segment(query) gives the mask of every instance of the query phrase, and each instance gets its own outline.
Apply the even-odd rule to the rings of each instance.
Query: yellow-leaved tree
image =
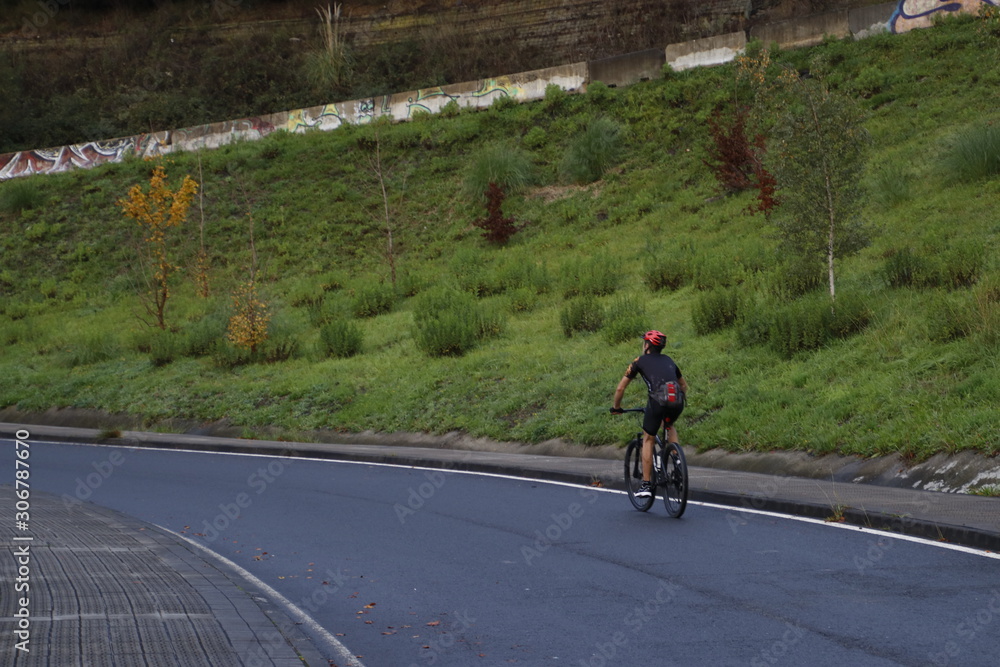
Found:
[[[254,222],[252,213],[248,213],[250,236],[249,244],[251,255],[248,280],[242,283],[233,293],[233,312],[228,325],[227,337],[234,346],[249,351],[251,355],[255,355],[260,345],[268,339],[268,327],[271,315],[269,307],[259,294],[258,289],[260,267],[254,239]]]
[[[141,277],[146,284],[143,305],[153,322],[146,322],[165,330],[165,308],[170,295],[169,278],[179,267],[172,262],[169,253],[169,238],[171,229],[179,227],[185,220],[194,195],[198,188],[197,183],[187,174],[176,191],[171,190],[168,184],[166,170],[163,165],[156,165],[150,178],[148,192],[140,185],[133,186],[126,197],[117,202],[126,217],[135,220],[142,230],[144,246],[139,248],[139,260]]]

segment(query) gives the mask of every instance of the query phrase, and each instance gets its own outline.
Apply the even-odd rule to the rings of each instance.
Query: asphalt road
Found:
[[[649,514],[635,512],[623,494],[497,477],[325,461],[37,443],[32,452],[32,488],[110,507],[200,541],[278,590],[344,643],[368,665],[613,665],[636,663],[663,665],[997,665],[1000,654],[1000,568],[997,561],[932,545],[838,527],[691,504],[682,520],[668,519],[659,500]],[[0,448],[9,461],[11,446]]]

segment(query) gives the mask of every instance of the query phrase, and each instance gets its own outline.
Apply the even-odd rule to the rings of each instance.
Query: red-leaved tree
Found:
[[[512,216],[504,217],[502,213],[502,205],[505,199],[505,193],[502,187],[494,182],[489,182],[486,194],[486,204],[487,214],[485,218],[476,220],[473,224],[483,230],[483,235],[488,242],[500,245],[505,244],[511,236],[523,227],[516,224]]]
[[[747,212],[751,214],[760,212],[768,216],[779,203],[775,195],[777,184],[775,177],[765,168],[766,141],[762,134],[758,134],[751,140],[747,135],[746,127],[749,113],[747,107],[737,107],[732,116],[727,118],[718,108],[707,122],[712,141],[707,148],[708,158],[704,162],[712,171],[720,185],[729,193],[752,189],[757,189],[756,201],[748,207]]]

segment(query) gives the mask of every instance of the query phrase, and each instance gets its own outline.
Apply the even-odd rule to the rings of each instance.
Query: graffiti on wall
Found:
[[[898,5],[889,22],[889,29],[894,33],[903,33],[913,29],[930,27],[935,16],[943,12],[954,12],[977,13],[982,5],[998,6],[999,2],[988,0],[900,0]]]
[[[515,98],[520,97],[523,91],[510,80],[510,77],[502,77],[498,78],[484,80],[478,90],[472,93],[473,98],[489,98],[491,103],[493,99],[501,97],[508,97]]]
[[[544,70],[425,89],[410,92],[305,108],[259,117],[242,119],[105,141],[99,141],[48,149],[40,149],[0,155],[0,179],[46,173],[59,173],[76,168],[91,168],[107,162],[118,162],[131,155],[144,158],[158,157],[179,150],[213,149],[236,140],[257,140],[279,129],[297,133],[313,130],[333,130],[345,124],[367,124],[380,117],[390,117],[394,122],[411,119],[415,111],[438,112],[451,102],[468,107],[487,108],[495,99],[507,97],[523,101],[543,98],[546,85],[556,85],[567,91],[583,90],[587,76],[586,62]]]
[[[285,129],[290,132],[301,133],[310,130],[331,130],[341,126],[344,122],[343,114],[334,103],[319,106],[289,111]]]
[[[169,152],[170,132],[159,132],[109,140],[88,142],[74,145],[25,151],[0,155],[0,179],[46,173],[60,173],[77,168],[87,168],[109,162],[118,162],[131,155],[142,157],[155,157]]]
[[[458,100],[460,96],[447,93],[441,86],[437,88],[419,90],[415,96],[411,95],[407,97],[407,117],[412,117],[413,111],[421,111],[429,113],[434,113],[439,111],[445,107],[449,102]]]

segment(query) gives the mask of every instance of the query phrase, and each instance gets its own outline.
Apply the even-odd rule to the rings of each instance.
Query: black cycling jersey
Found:
[[[668,382],[676,382],[682,377],[682,373],[672,358],[657,351],[649,351],[651,352],[636,358],[629,366],[625,374],[630,380],[635,378],[637,374],[641,375],[646,383],[648,391],[651,393],[659,389]]]
[[[637,374],[642,376],[646,383],[649,394],[643,422],[643,431],[654,436],[662,425],[671,426],[681,414],[683,407],[666,407],[661,405],[652,397],[652,393],[660,389],[668,382],[676,382],[682,377],[682,373],[670,357],[652,349],[649,353],[636,358],[629,366],[625,374],[631,381]]]

